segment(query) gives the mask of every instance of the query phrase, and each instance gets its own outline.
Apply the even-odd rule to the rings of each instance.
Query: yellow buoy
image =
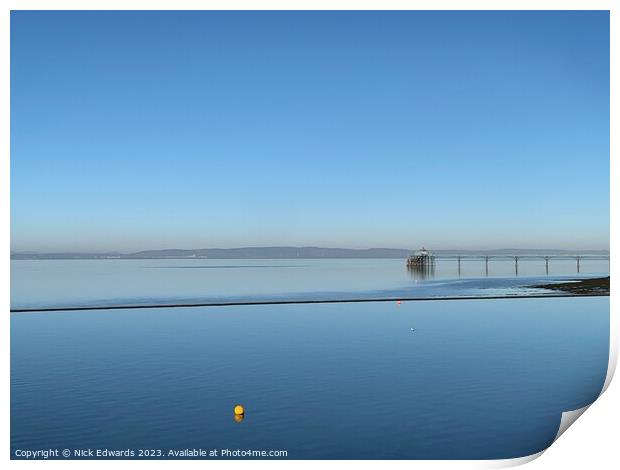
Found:
[[[240,416],[244,415],[245,411],[243,406],[239,404],[237,404],[234,408],[234,414]]]

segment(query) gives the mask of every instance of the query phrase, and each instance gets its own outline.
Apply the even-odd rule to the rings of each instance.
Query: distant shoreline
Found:
[[[11,260],[89,260],[97,259],[101,260],[120,259],[125,260],[142,259],[403,259],[416,251],[415,249],[393,248],[377,248],[361,249],[281,246],[283,247],[256,247],[189,249],[146,250],[133,253],[122,253],[116,252],[98,253],[82,252],[76,253],[62,252],[50,253],[28,252],[11,252]],[[432,250],[437,255],[537,255],[586,255],[609,256],[609,250],[581,250],[535,249],[508,249],[478,250]]]

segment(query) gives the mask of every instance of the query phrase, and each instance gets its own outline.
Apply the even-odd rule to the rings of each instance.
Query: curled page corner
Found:
[[[609,386],[614,375],[617,363],[618,355],[618,335],[612,333],[618,331],[618,327],[620,327],[620,319],[617,314],[610,311],[610,342],[609,346],[610,348],[607,372],[605,381],[599,396],[605,392]]]
[[[500,459],[487,462],[487,465],[482,464],[482,468],[507,468],[520,466],[528,463],[536,459],[542,455],[546,450],[546,448],[536,453],[526,456],[514,458],[506,459]]]
[[[562,413],[561,419],[558,431],[553,441],[554,442],[584,413],[584,412],[592,405],[587,405],[583,407],[575,410],[567,411]]]
[[[532,461],[541,456],[549,447],[555,443],[564,432],[593,404],[591,403],[581,408],[563,412],[561,418],[558,430],[550,446],[537,453],[527,456],[509,459],[496,460],[489,463],[488,468],[501,468],[514,467],[522,465]],[[620,322],[620,316],[616,316],[610,311],[610,335],[609,354],[607,371],[605,381],[597,399],[607,390],[613,378],[617,364],[618,352],[618,336],[611,333],[614,331],[618,331],[618,327]]]
[[[615,321],[610,315],[610,334],[609,355],[607,371],[605,381],[597,399],[606,391],[609,386],[614,375],[617,362],[618,350],[618,340],[616,335],[611,334],[614,330],[613,325]],[[562,413],[560,424],[556,435],[552,443],[553,444],[593,403],[591,403],[583,407],[575,410],[566,411]]]
[[[550,446],[538,452],[527,456],[509,459],[496,460],[489,463],[489,468],[501,468],[516,467],[530,462],[541,456]],[[561,418],[560,425],[551,445],[588,409],[590,405],[588,405],[579,409],[563,412]]]
[[[610,313],[610,333],[609,354],[607,371],[605,381],[597,399],[607,390],[613,378],[617,364],[618,350],[618,339],[617,335],[611,333],[617,330],[618,322],[620,319],[611,312]],[[562,415],[559,428],[553,442],[554,442],[592,405],[592,403],[579,409],[563,412]]]

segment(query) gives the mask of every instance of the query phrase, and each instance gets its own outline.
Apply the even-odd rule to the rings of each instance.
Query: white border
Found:
[[[100,0],[22,1],[10,0],[2,3],[0,25],[0,102],[2,106],[0,117],[0,150],[1,154],[0,179],[3,196],[0,200],[0,212],[5,228],[0,233],[3,246],[0,293],[5,309],[2,348],[5,357],[2,363],[2,376],[5,382],[2,392],[5,422],[1,433],[0,456],[5,461],[10,455],[9,365],[10,287],[10,237],[9,233],[10,215],[9,129],[10,71],[9,45],[10,10],[140,10],[144,9],[193,10],[235,10],[254,9],[277,10],[345,10],[349,9],[396,10],[611,10],[611,125],[610,129],[611,159],[610,175],[611,185],[611,251],[615,252],[614,248],[620,234],[617,217],[620,194],[616,182],[620,180],[616,151],[616,137],[619,133],[617,118],[618,94],[613,85],[618,77],[618,12],[615,2],[592,0],[475,0],[397,1],[393,0],[375,1],[368,0],[350,1],[337,0],[333,1],[232,0],[228,1],[171,0]],[[580,420],[581,425],[575,427],[547,450],[544,457],[530,464],[532,468],[542,465],[561,466],[567,468],[579,468],[596,462],[602,468],[609,467],[610,462],[618,461],[614,432],[613,412],[617,416],[620,409],[620,389],[616,384],[594,403]],[[519,459],[490,461],[355,461],[355,467],[367,468],[377,466],[401,467],[420,466],[438,468],[458,467],[483,468],[519,465],[535,459],[541,453]],[[117,461],[114,466],[141,466],[156,467],[185,465],[226,467],[243,465],[244,461]],[[610,362],[605,388],[609,386],[617,362],[619,322],[616,289],[612,287],[611,306],[611,323]],[[341,461],[252,461],[251,465],[259,468],[288,467],[342,466]],[[43,464],[55,469],[63,465],[86,467],[108,467],[110,461],[49,461]],[[613,257],[611,264],[612,277],[617,280],[618,264]],[[25,461],[10,461],[10,466],[32,465]],[[564,425],[570,421],[570,413],[563,416]]]

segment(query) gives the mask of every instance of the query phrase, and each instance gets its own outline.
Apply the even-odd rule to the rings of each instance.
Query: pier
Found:
[[[515,275],[518,276],[519,270],[519,262],[523,260],[540,260],[544,264],[546,273],[548,276],[550,263],[554,260],[574,260],[577,273],[580,273],[582,261],[593,260],[607,260],[609,265],[610,259],[610,255],[586,255],[574,254],[558,255],[528,254],[516,255],[512,254],[496,255],[477,255],[465,254],[439,255],[433,254],[424,249],[407,258],[407,267],[412,268],[427,266],[433,266],[437,260],[453,260],[456,262],[459,276],[461,272],[461,263],[465,261],[474,261],[472,260],[484,261],[486,275],[489,275],[489,263],[495,260],[507,260],[514,261],[514,267]]]
[[[407,267],[425,267],[434,265],[435,259],[434,255],[424,248],[423,248],[407,258]]]

